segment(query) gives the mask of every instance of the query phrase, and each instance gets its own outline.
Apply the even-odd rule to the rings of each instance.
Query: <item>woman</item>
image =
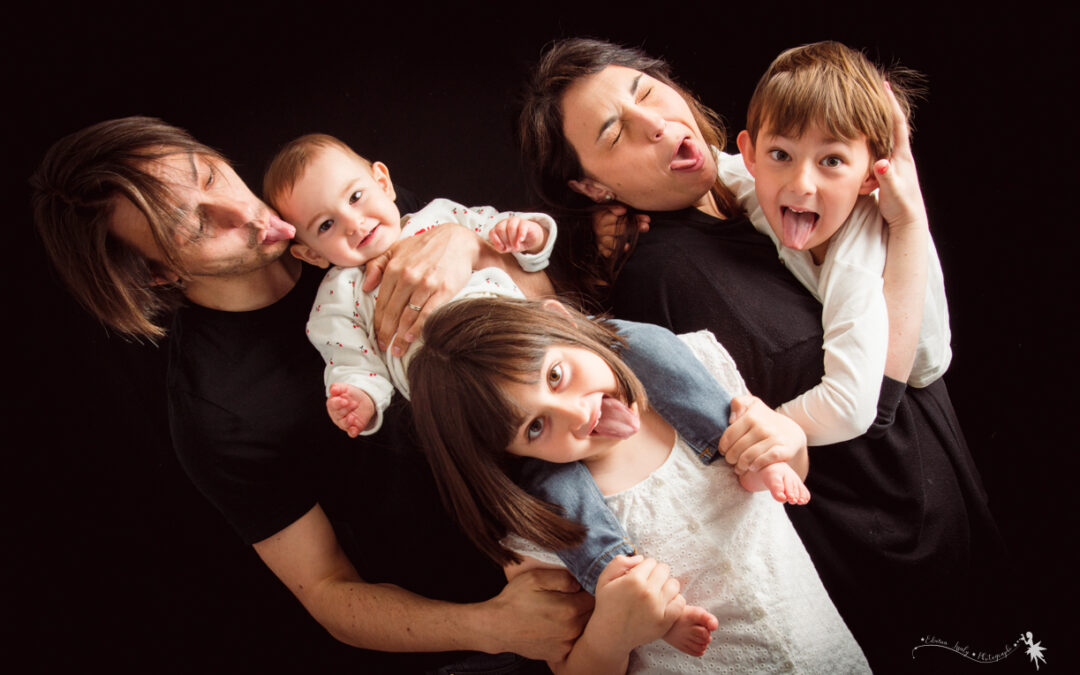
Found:
[[[542,58],[527,91],[519,125],[522,149],[534,189],[562,224],[562,281],[591,296],[620,318],[659,323],[679,334],[709,328],[733,356],[750,389],[775,408],[818,383],[823,373],[821,306],[779,263],[773,244],[743,217],[731,192],[718,180],[713,148],[721,149],[725,134],[715,114],[676,84],[665,62],[604,42],[574,39],[555,44]],[[910,660],[910,651],[925,634],[972,635],[971,616],[941,610],[970,602],[970,589],[955,580],[960,573],[969,580],[973,560],[996,556],[1000,546],[980,481],[942,381],[920,390],[887,379],[883,382],[879,423],[861,438],[812,450],[811,504],[789,512],[826,586],[875,670],[891,671]],[[590,220],[597,203],[623,205],[650,217],[649,231],[600,248]],[[898,147],[882,185],[881,198],[910,209],[922,207],[909,147]],[[568,226],[576,214],[582,225]]]

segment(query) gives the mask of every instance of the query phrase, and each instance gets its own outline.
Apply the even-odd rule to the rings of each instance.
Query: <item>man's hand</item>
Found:
[[[363,291],[368,292],[381,284],[377,299],[374,320],[379,348],[385,351],[388,347],[393,355],[401,356],[420,335],[427,316],[454,296],[467,282],[481,255],[480,247],[486,245],[472,232],[455,224],[444,224],[425,232],[399,241],[380,256],[367,263]]]
[[[375,405],[372,398],[364,391],[354,386],[341,383],[333,383],[330,388],[330,395],[327,399],[326,405],[329,416],[336,426],[346,432],[350,438],[355,438],[370,425],[375,413]]]
[[[494,612],[491,631],[499,646],[497,651],[508,651],[533,659],[557,662],[565,657],[582,631],[593,607],[593,599],[565,570],[534,568],[514,576],[500,594],[484,604]]]

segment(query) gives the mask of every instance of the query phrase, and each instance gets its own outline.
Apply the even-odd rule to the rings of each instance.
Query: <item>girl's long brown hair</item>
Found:
[[[582,347],[597,353],[613,369],[621,396],[643,408],[647,403],[642,385],[616,354],[623,342],[607,324],[569,309],[570,317],[543,307],[539,301],[487,298],[462,300],[448,304],[431,315],[423,331],[424,344],[408,366],[415,429],[431,465],[442,499],[450,512],[477,547],[500,565],[521,561],[520,556],[502,546],[499,540],[510,532],[555,551],[581,542],[584,527],[561,516],[559,508],[528,494],[511,479],[522,459],[505,451],[524,420],[524,414],[502,389],[507,382],[536,383],[547,349],[555,345]]]

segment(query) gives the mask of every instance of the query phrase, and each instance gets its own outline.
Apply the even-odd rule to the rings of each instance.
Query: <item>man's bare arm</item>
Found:
[[[341,549],[329,521],[319,505],[280,532],[254,545],[255,551],[276,576],[292,591],[312,616],[338,640],[357,647],[398,652],[471,650],[495,653],[510,651],[532,658],[546,660],[563,658],[582,630],[592,606],[592,600],[567,573],[551,570],[538,570],[518,576],[495,597],[480,603],[458,604],[428,599],[390,584],[371,584],[363,581]]]

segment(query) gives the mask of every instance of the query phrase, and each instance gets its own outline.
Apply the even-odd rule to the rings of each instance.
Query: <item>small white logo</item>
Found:
[[[916,658],[916,652],[920,649],[931,647],[947,650],[976,663],[988,664],[1001,662],[1020,649],[1021,644],[1026,646],[1025,653],[1034,665],[1037,672],[1040,664],[1046,662],[1045,652],[1046,648],[1033,639],[1032,632],[1027,631],[1011,644],[1005,646],[999,651],[979,651],[959,642],[950,642],[928,635],[920,639],[920,644],[912,649],[912,659]]]
[[[1020,640],[1027,645],[1026,653],[1034,664],[1037,671],[1039,668],[1040,659],[1044,664],[1046,660],[1044,654],[1046,650],[1041,644],[1041,642],[1035,642],[1031,632],[1027,630],[1026,634],[1021,636]]]

